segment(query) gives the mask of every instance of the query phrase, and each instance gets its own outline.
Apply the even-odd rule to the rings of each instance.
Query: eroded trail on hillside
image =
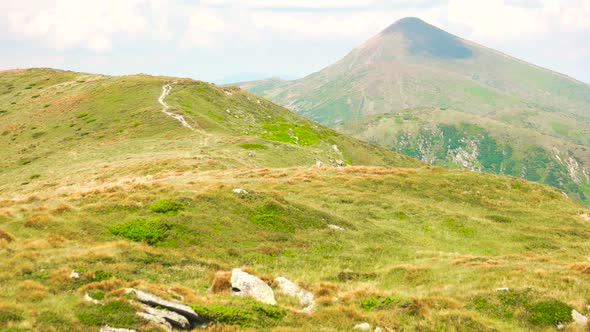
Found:
[[[172,84],[165,84],[162,88],[162,92],[159,98],[158,97],[158,101],[163,107],[162,112],[168,116],[180,122],[183,126],[188,128],[193,131],[195,131],[195,130],[186,120],[182,115],[176,114],[169,111],[170,106],[169,105],[165,103],[164,99],[170,92],[172,88]]]

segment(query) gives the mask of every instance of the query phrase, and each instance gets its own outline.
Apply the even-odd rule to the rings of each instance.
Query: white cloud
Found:
[[[92,1],[64,0],[57,0],[42,8],[36,8],[32,5],[26,6],[10,6],[5,12],[8,32],[15,38],[42,42],[51,47],[60,49],[80,47],[98,51],[105,51],[112,49],[112,39],[115,34],[120,33],[138,34],[148,30],[148,22],[141,12],[139,7],[145,0],[132,0],[122,1],[114,0]]]
[[[219,14],[212,10],[200,8],[193,10],[188,19],[188,27],[181,39],[181,45],[185,47],[207,48],[219,46],[225,27],[224,19]]]

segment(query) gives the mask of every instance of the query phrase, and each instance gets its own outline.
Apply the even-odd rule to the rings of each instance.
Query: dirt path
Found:
[[[172,88],[171,84],[165,84],[162,88],[162,93],[158,99],[158,101],[163,107],[162,112],[168,116],[180,122],[183,126],[188,128],[192,131],[196,131],[195,130],[185,119],[182,115],[176,114],[169,111],[168,111],[170,107],[169,105],[165,103],[164,99],[170,92]]]

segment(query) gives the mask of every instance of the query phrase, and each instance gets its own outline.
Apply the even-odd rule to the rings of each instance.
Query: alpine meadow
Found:
[[[279,331],[590,331],[590,86],[567,76],[531,64],[461,38],[413,17],[400,19],[332,65],[298,80],[276,78],[222,85],[189,78],[147,74],[116,75],[47,68],[6,69],[0,72],[0,332]],[[272,1],[253,1],[256,13],[329,12],[318,4],[279,4]],[[241,21],[220,23],[203,14],[200,33],[213,33],[238,26]],[[220,11],[234,9],[232,1],[204,1],[198,5]],[[116,43],[101,54],[134,54],[131,45],[122,52]],[[170,59],[192,53],[186,45],[165,56]],[[210,51],[203,35],[196,53]],[[30,26],[23,34],[33,34],[46,25]],[[190,64],[165,60],[168,65],[188,68]],[[149,63],[146,57],[133,57],[141,66]],[[256,16],[264,27],[273,23]],[[110,30],[118,28],[106,15]],[[42,24],[53,17],[39,15]],[[139,49],[157,53],[154,46]],[[13,26],[20,16],[9,16]],[[125,20],[124,10],[114,16]]]

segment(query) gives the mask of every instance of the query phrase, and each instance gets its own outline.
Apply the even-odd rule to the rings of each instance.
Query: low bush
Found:
[[[132,327],[139,322],[139,319],[131,305],[126,302],[116,301],[101,305],[86,305],[78,314],[78,320],[85,325],[94,326],[100,326],[107,325],[121,327]]]
[[[191,306],[198,314],[208,321],[231,325],[238,325],[243,328],[265,328],[275,326],[286,316],[286,310],[279,308],[275,306],[267,305],[248,300],[241,304],[229,305],[223,305],[217,304],[207,305],[195,304]]]
[[[528,319],[531,323],[536,325],[555,326],[559,324],[559,323],[566,324],[573,320],[571,313],[573,308],[562,302],[555,300],[548,300],[546,301],[539,302],[529,307],[530,315]]]
[[[154,245],[162,241],[166,238],[166,230],[164,226],[160,221],[154,220],[148,220],[140,218],[123,223],[109,228],[110,232],[115,235],[124,237],[133,241],[140,242],[146,242],[151,245]]]
[[[172,200],[167,199],[163,199],[149,206],[149,210],[156,213],[172,213],[177,212],[183,209],[183,204],[179,202]]]

